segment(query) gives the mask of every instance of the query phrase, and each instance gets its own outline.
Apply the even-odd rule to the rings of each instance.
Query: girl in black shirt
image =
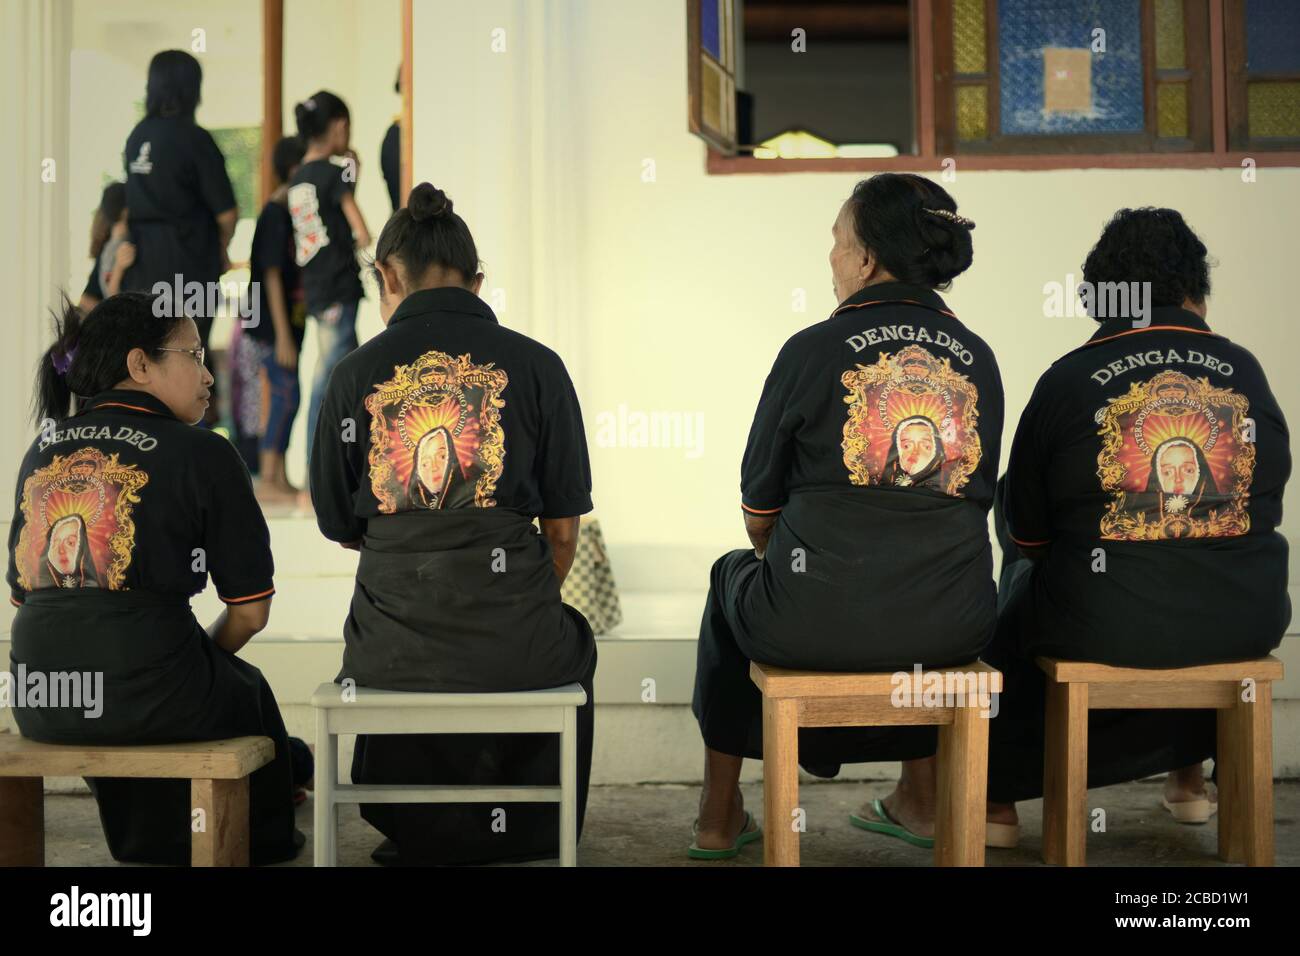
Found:
[[[295,107],[299,135],[306,148],[302,163],[289,182],[288,204],[294,226],[296,251],[307,312],[317,320],[318,357],[309,400],[307,427],[309,458],[320,407],[332,370],[358,345],[355,327],[359,303],[363,295],[356,249],[369,247],[370,236],[354,195],[359,162],[350,146],[350,114],[344,101],[328,91],[320,91]]]
[[[977,658],[993,632],[995,597],[986,516],[993,497],[1002,422],[1002,384],[991,350],[953,314],[936,292],[972,262],[971,222],[956,214],[956,203],[940,186],[918,176],[883,174],[859,184],[834,221],[831,264],[838,307],[828,319],[795,334],[782,348],[764,386],[741,467],[741,508],[754,550],[731,551],[715,564],[700,634],[693,708],[706,746],[705,780],[692,858],[729,857],[758,833],[743,807],[738,782],[743,757],[762,758],[761,696],[749,677],[750,660],[803,670],[886,671],[967,663]],[[933,806],[935,729],[921,727],[800,730],[799,761],[817,775],[834,776],[843,762],[906,760],[899,790],[884,802],[864,807],[852,818],[859,827],[897,832],[893,818],[917,832],[905,836],[925,842],[933,826]]]
[[[540,689],[580,681],[588,702],[578,710],[578,828],[581,833],[591,761],[595,641],[582,614],[561,602],[560,586],[574,559],[579,516],[591,510],[591,479],[580,407],[563,362],[552,350],[502,326],[477,293],[483,280],[472,235],[443,192],[424,182],[386,225],[377,244],[375,269],[385,330],[342,360],[334,373],[320,415],[310,467],[310,490],[319,525],[325,537],[361,552],[351,610],[344,624],[345,650],[340,680],[383,689],[440,692],[483,692]],[[558,743],[553,734],[359,736],[351,773],[355,782],[553,786],[558,778]],[[385,862],[473,863],[556,855],[560,841],[555,804],[510,804],[508,827],[500,833],[488,803],[431,805],[362,805],[362,816],[391,840],[375,857]]]
[[[1005,673],[1004,694],[990,737],[989,820],[1015,826],[1014,802],[1042,795],[1044,676],[1033,660],[1038,655],[1140,668],[1180,667],[1259,658],[1278,646],[1289,622],[1287,542],[1277,531],[1291,461],[1287,426],[1260,364],[1248,351],[1212,331],[1206,322],[1209,279],[1206,248],[1175,210],[1126,209],[1116,213],[1083,266],[1085,289],[1094,289],[1092,313],[1100,325],[1089,341],[1056,361],[1041,377],[1019,423],[995,516],[1004,554],[997,635],[987,659]],[[1104,710],[1089,712],[1089,786],[1101,786],[1171,771],[1164,788],[1166,805],[1185,804],[1176,816],[1204,823],[1214,805],[1200,765],[1215,749],[1214,711]],[[1136,315],[1132,301],[1102,292],[1111,282],[1149,290],[1149,310]]]
[[[295,857],[303,839],[294,826],[289,743],[273,694],[259,671],[234,655],[267,622],[273,587],[268,531],[234,447],[213,431],[191,427],[207,410],[212,379],[202,364],[203,348],[193,319],[156,316],[152,296],[128,292],[106,299],[84,319],[70,308],[38,372],[40,431],[20,466],[9,543],[8,581],[17,610],[12,627],[11,671],[103,674],[101,714],[60,706],[16,707],[14,716],[24,737],[55,743],[145,745],[265,734],[275,742],[276,759],[251,775],[252,860],[259,864]],[[190,858],[190,801],[187,781],[90,779],[111,852],[121,861],[185,864]],[[188,602],[205,587],[209,573],[227,609],[204,633]]]

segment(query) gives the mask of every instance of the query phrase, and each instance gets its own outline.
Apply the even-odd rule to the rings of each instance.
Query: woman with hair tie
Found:
[[[68,706],[18,706],[14,715],[22,735],[38,741],[69,744],[144,745],[263,735],[275,741],[275,759],[250,775],[251,857],[256,865],[294,858],[304,840],[294,825],[293,785],[311,778],[310,753],[299,740],[293,753],[272,691],[258,670],[234,655],[267,624],[273,588],[269,536],[246,470],[231,443],[212,431],[194,427],[209,405],[212,377],[203,365],[204,349],[194,320],[155,314],[153,296],[127,292],[105,299],[86,316],[69,307],[36,376],[39,433],[22,462],[9,541],[8,581],[16,611],[12,628],[11,665],[33,673],[103,673],[99,714]],[[120,861],[184,865],[190,861],[191,808],[188,780],[90,779],[111,853]],[[209,575],[227,609],[205,630],[196,620],[188,602],[206,587]]]
[[[1083,263],[1084,289],[1117,288],[1140,290],[1147,309],[1102,315],[1103,297],[1097,296],[1090,311],[1098,326],[1087,341],[1058,360],[1041,376],[1017,427],[994,518],[1003,552],[997,635],[986,659],[1005,673],[1000,710],[990,729],[989,820],[1001,824],[1007,846],[1019,837],[1014,803],[1042,796],[1045,678],[1033,659],[1045,656],[1138,668],[1173,668],[1258,658],[1277,648],[1290,620],[1287,541],[1277,532],[1291,461],[1287,426],[1261,365],[1250,352],[1212,330],[1207,321],[1210,280],[1206,247],[1175,209],[1119,209]],[[1202,762],[1215,754],[1215,716],[1212,710],[1092,710],[1088,717],[1088,785],[1098,787],[1167,772],[1162,804],[1181,823],[1205,823],[1217,809],[1217,795],[1203,778]]]
[[[385,330],[339,362],[324,398],[310,462],[311,493],[320,529],[327,538],[361,552],[351,610],[344,624],[345,650],[340,680],[380,689],[437,692],[523,691],[581,682],[588,700],[578,711],[578,828],[581,833],[591,762],[595,641],[582,614],[561,602],[560,587],[575,557],[579,516],[591,510],[591,480],[581,411],[564,363],[551,349],[502,326],[478,294],[483,278],[473,237],[444,192],[422,182],[381,230],[374,265]],[[556,804],[509,804],[506,821],[489,803],[361,806],[362,816],[388,838],[373,854],[379,862],[394,864],[473,863],[555,857],[559,848],[559,813]],[[351,779],[370,784],[557,785],[560,747],[554,734],[450,735],[364,735],[357,740]]]
[[[1003,409],[1002,385],[994,355],[936,294],[972,264],[972,222],[956,213],[956,203],[942,187],[917,175],[881,174],[858,184],[833,221],[830,261],[837,307],[828,319],[794,334],[781,350],[763,388],[741,467],[741,509],[753,549],[733,551],[716,561],[700,633],[693,709],[706,746],[705,779],[690,857],[704,859],[730,858],[760,833],[744,806],[738,784],[743,758],[762,758],[761,695],[748,676],[751,661],[798,669],[853,672],[906,670],[968,663],[977,658],[992,634],[996,606],[986,517],[994,491]],[[811,773],[833,778],[843,763],[905,760],[897,791],[850,816],[854,826],[932,846],[937,734],[934,727],[804,729],[799,732],[799,760]]]

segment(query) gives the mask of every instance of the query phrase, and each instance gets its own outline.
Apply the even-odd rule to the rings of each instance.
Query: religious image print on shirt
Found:
[[[381,513],[466,507],[493,507],[495,489],[504,467],[505,445],[499,410],[506,405],[500,395],[508,383],[507,373],[491,364],[475,365],[468,354],[456,357],[432,350],[420,356],[413,364],[395,367],[393,378],[376,386],[364,403],[370,419],[369,469],[372,489]]]
[[[147,473],[89,446],[65,456],[55,456],[50,464],[33,472],[24,483],[21,504],[23,524],[16,547],[15,561],[20,585],[26,592],[46,588],[105,588],[124,591],[125,573],[131,562],[136,528],[131,514],[142,487],[149,481]]]
[[[946,495],[962,497],[961,490],[980,463],[981,447],[978,432],[978,390],[966,377],[951,368],[950,359],[940,359],[921,346],[911,344],[894,354],[882,352],[874,365],[861,365],[842,374],[841,381],[850,394],[843,399],[849,407],[842,440],[843,460],[853,484],[932,489]]]
[[[1095,415],[1103,441],[1097,469],[1103,489],[1112,495],[1100,522],[1101,538],[1120,540],[1149,540],[1195,537],[1241,536],[1249,531],[1248,498],[1255,460],[1255,446],[1243,436],[1250,405],[1246,396],[1211,386],[1207,378],[1196,379],[1169,369],[1147,381],[1133,383],[1125,395],[1111,399]]]

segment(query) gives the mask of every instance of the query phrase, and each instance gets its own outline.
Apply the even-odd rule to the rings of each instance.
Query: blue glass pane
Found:
[[[719,6],[720,0],[701,0],[701,45],[705,51],[711,54],[715,60],[721,61],[721,53],[719,27]]]
[[[1001,133],[1011,135],[1141,132],[1144,128],[1142,51],[1139,0],[999,0],[998,13]],[[1044,107],[1044,48],[1091,49],[1096,29],[1104,30],[1105,52],[1091,53],[1090,108],[1085,111],[1048,113]]]
[[[1252,73],[1289,73],[1300,72],[1300,4],[1294,0],[1248,0],[1246,9],[1247,31],[1247,72]]]

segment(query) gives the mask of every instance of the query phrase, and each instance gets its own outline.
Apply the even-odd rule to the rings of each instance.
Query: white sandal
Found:
[[[1162,797],[1162,806],[1171,813],[1176,822],[1183,824],[1205,824],[1217,811],[1218,806],[1217,801],[1213,802],[1206,796],[1191,800],[1172,803],[1166,798]]]
[[[986,847],[1012,849],[1018,846],[1020,825],[989,822],[986,822]]]

